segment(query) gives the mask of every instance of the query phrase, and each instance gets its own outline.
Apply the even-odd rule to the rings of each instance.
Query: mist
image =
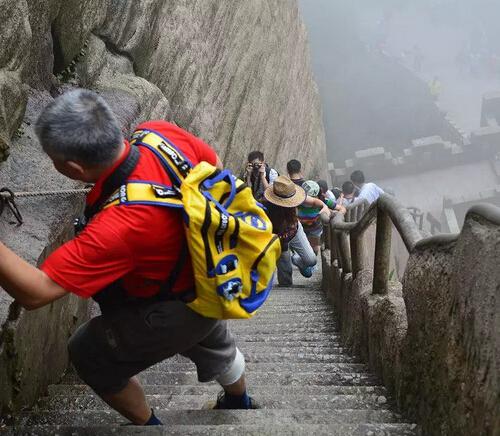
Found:
[[[458,231],[467,209],[478,202],[500,203],[497,191],[500,181],[497,165],[500,148],[500,39],[500,2],[489,0],[359,0],[355,2],[344,0],[300,0],[300,6],[308,31],[315,74],[322,100],[332,183],[339,187],[353,170],[361,169],[367,178],[396,195],[404,204],[418,208],[427,219],[424,225],[430,228],[430,222],[434,222],[433,232]]]

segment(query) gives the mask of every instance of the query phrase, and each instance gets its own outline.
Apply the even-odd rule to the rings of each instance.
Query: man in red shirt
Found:
[[[244,360],[225,322],[202,317],[191,310],[185,304],[194,294],[194,279],[190,260],[185,248],[185,240],[181,212],[172,208],[148,205],[133,205],[99,208],[114,190],[126,181],[141,180],[167,186],[173,185],[157,157],[148,148],[131,146],[122,136],[118,123],[102,98],[90,91],[76,90],[59,97],[47,106],[37,122],[36,130],[42,146],[59,172],[73,179],[95,184],[87,199],[87,211],[92,211],[90,221],[77,236],[54,252],[39,269],[30,265],[0,243],[0,285],[29,311],[46,305],[70,292],[84,298],[92,297],[100,304],[102,315],[92,319],[77,330],[68,344],[70,357],[80,377],[112,407],[136,425],[161,425],[147,404],[143,390],[135,375],[152,365],[176,354],[187,356],[196,364],[199,381],[217,380],[225,389],[217,401],[217,408],[253,408],[252,399],[247,395],[244,376]],[[222,164],[213,149],[199,139],[176,126],[164,121],[150,121],[137,126],[142,130],[151,130],[169,139],[194,164],[206,161],[222,169]],[[158,298],[160,290],[168,292]]]

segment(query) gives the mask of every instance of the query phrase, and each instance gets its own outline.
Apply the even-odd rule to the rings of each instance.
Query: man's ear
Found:
[[[84,167],[80,164],[74,161],[70,160],[69,160],[65,162],[65,163],[67,174],[70,178],[78,180],[85,180],[86,176],[87,176],[87,172]]]

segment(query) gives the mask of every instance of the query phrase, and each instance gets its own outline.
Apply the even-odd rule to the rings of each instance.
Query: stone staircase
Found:
[[[319,272],[309,281],[295,276],[296,286],[289,288],[275,288],[269,301],[252,321],[231,321],[231,327],[246,358],[249,393],[259,401],[263,409],[244,411],[203,410],[204,405],[215,399],[220,387],[214,383],[202,385],[197,382],[194,365],[179,356],[159,364],[140,375],[151,405],[166,426],[161,427],[147,427],[123,426],[125,420],[111,410],[71,373],[66,375],[61,384],[50,386],[47,397],[41,399],[34,409],[19,416],[15,426],[6,429],[6,435],[88,435],[99,436],[115,434],[128,435],[330,435],[338,436],[361,435],[419,435],[418,428],[394,412],[386,390],[358,359],[348,354],[341,346],[332,309],[320,288],[320,276]]]

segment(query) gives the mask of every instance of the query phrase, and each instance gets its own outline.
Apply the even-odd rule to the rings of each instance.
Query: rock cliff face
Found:
[[[253,148],[262,149],[270,162],[281,168],[288,157],[298,157],[308,164],[308,171],[319,174],[324,168],[324,138],[317,91],[311,75],[306,33],[295,1],[285,0],[222,1],[218,0],[145,0],[137,1],[109,0],[28,2],[1,0],[0,17],[3,21],[0,54],[0,85],[2,94],[1,147],[4,158],[21,123],[30,89],[55,95],[66,85],[78,85],[99,90],[109,99],[127,129],[137,121],[148,118],[170,118],[216,147],[227,166],[240,166],[243,153]]]
[[[96,89],[111,105],[127,133],[141,120],[169,118],[214,146],[226,165],[236,171],[242,167],[246,154],[253,149],[262,149],[268,161],[283,172],[287,160],[296,157],[304,161],[308,174],[319,175],[325,171],[325,144],[318,93],[310,69],[306,33],[294,0],[51,0],[44,1],[0,0],[0,162],[0,184],[16,191],[73,187],[73,183],[59,176],[41,151],[31,126],[45,104],[65,90],[78,86]],[[85,317],[85,306],[69,298],[48,309],[28,314],[15,307],[5,293],[0,292],[0,410],[14,409],[30,402],[45,385],[57,379],[66,360],[65,338]],[[33,263],[39,263],[41,251],[64,238],[69,220],[79,207],[82,198],[18,201],[26,222],[20,229],[11,226],[7,212],[0,219],[0,239]],[[41,363],[50,358],[52,369],[40,377]],[[44,346],[31,347],[35,340]]]

